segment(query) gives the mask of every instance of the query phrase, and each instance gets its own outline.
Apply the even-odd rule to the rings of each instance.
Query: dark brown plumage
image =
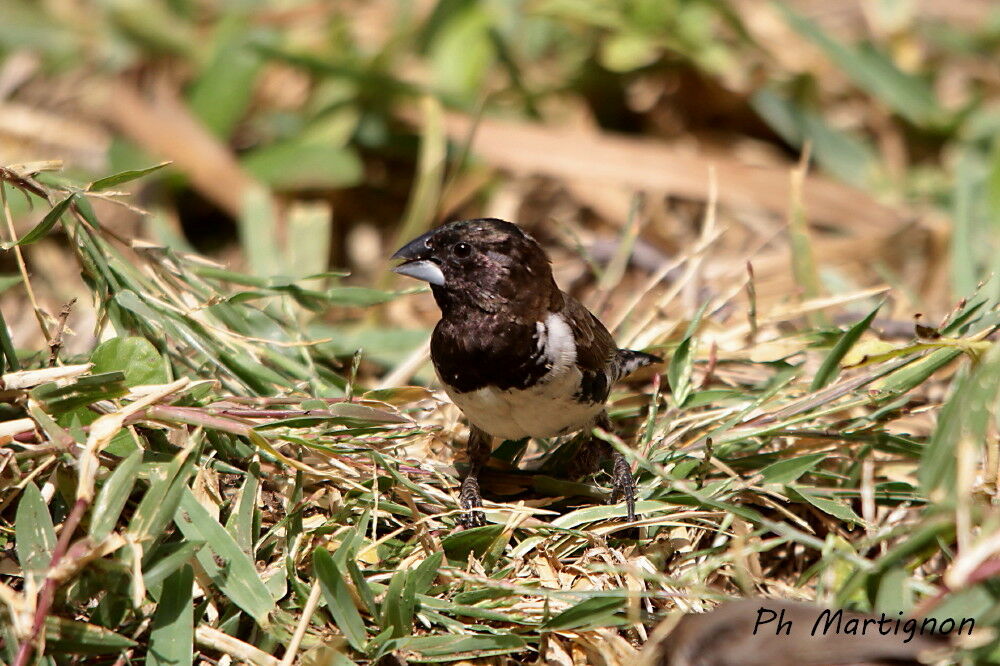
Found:
[[[413,240],[392,256],[406,261],[394,271],[429,282],[442,314],[431,339],[431,359],[446,391],[470,421],[470,471],[463,482],[462,499],[467,524],[482,523],[477,475],[489,456],[493,438],[551,437],[609,422],[603,408],[613,383],[630,372],[660,360],[650,354],[618,349],[604,325],[579,302],[557,288],[547,255],[538,243],[513,223],[495,219],[479,219],[446,224]],[[625,497],[629,519],[634,519],[634,485],[625,459],[615,451],[615,494]]]

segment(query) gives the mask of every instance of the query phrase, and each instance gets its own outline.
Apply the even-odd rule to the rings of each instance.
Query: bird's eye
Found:
[[[472,252],[472,248],[470,244],[463,242],[458,242],[452,248],[452,252],[455,257],[462,259],[469,257]]]

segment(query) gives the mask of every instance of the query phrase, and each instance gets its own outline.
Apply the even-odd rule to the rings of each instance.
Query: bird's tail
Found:
[[[622,378],[632,373],[641,368],[657,363],[663,363],[662,359],[654,355],[643,352],[625,349],[619,349],[616,358],[616,379]]]

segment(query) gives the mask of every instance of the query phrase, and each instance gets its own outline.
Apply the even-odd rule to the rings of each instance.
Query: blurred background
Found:
[[[386,274],[387,257],[400,243],[429,227],[458,217],[497,216],[523,223],[551,250],[559,282],[614,321],[621,321],[609,291],[657,282],[669,290],[681,260],[698,264],[669,306],[688,313],[710,292],[721,297],[744,290],[751,260],[760,306],[884,285],[896,288],[884,323],[944,315],[1000,264],[1000,7],[990,0],[709,1],[705,0],[0,0],[0,165],[60,160],[62,171],[42,169],[42,182],[77,183],[169,161],[169,166],[90,200],[104,226],[119,237],[197,254],[247,273],[384,289],[413,287]],[[351,353],[362,335],[372,355],[396,362],[422,341],[435,314],[430,298],[396,300],[373,316],[353,306],[388,300],[374,291],[353,290],[320,318],[337,327],[336,351]],[[66,349],[79,352],[94,346],[93,301],[59,231],[23,249],[39,306],[50,318],[76,296]],[[18,347],[45,343],[23,290],[7,288],[0,302]],[[48,208],[15,193],[8,201],[19,238],[40,221]],[[18,283],[16,258],[6,251],[0,257],[4,288]],[[670,332],[627,334],[634,344],[650,344]]]

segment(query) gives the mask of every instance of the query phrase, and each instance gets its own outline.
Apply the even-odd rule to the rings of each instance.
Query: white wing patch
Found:
[[[549,314],[544,323],[538,322],[536,332],[537,344],[551,368],[537,383],[526,389],[501,390],[491,386],[464,393],[457,392],[446,387],[446,392],[472,423],[493,436],[505,439],[519,439],[525,437],[550,437],[568,433],[589,426],[605,407],[602,403],[581,404],[572,397],[579,391],[582,375],[576,364],[576,347],[572,330],[561,314]]]

